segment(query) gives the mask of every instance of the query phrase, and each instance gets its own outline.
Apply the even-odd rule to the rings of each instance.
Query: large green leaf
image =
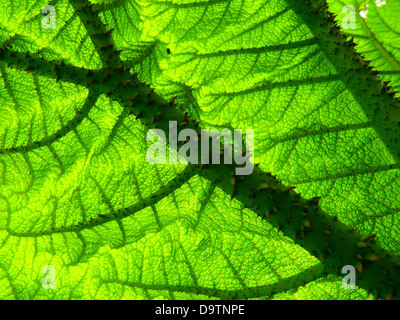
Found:
[[[349,14],[355,13],[353,18],[354,22],[354,29],[347,26],[342,30],[349,38],[353,38],[357,45],[356,50],[362,54],[366,60],[370,61],[375,70],[380,71],[380,76],[385,82],[389,80],[391,86],[398,97],[398,93],[400,86],[400,50],[399,43],[400,27],[398,21],[398,12],[400,8],[400,3],[397,1],[351,1],[347,3],[337,0],[328,0],[331,10],[338,15],[337,19],[340,25],[349,18]],[[351,6],[348,10],[344,9],[344,5]]]
[[[188,105],[187,96],[192,96],[192,104],[187,109],[197,115],[205,127],[255,128],[255,159],[265,171],[274,173],[286,184],[296,186],[298,191],[308,198],[315,196],[322,197],[322,206],[328,212],[336,215],[347,224],[357,228],[363,233],[377,233],[384,246],[397,252],[400,248],[398,240],[399,224],[396,215],[391,215],[398,207],[397,200],[399,187],[397,163],[397,150],[388,149],[380,131],[386,127],[383,113],[374,115],[375,101],[368,99],[372,92],[363,92],[363,83],[358,81],[347,81],[346,77],[357,77],[356,72],[349,74],[353,64],[346,65],[335,52],[329,58],[326,46],[320,38],[329,31],[329,25],[314,31],[283,1],[253,2],[227,1],[195,6],[143,1],[143,23],[147,42],[153,42],[164,49],[155,52],[149,61],[139,69],[162,93],[173,95],[180,92],[183,102]],[[168,46],[172,54],[165,53]],[[160,68],[151,67],[151,62]]]
[[[380,297],[399,297],[395,287],[400,281],[397,258],[385,254],[399,254],[398,187],[398,103],[341,34],[323,1],[243,1],[235,0],[193,1],[95,1],[92,7],[82,0],[55,0],[57,29],[43,29],[41,11],[47,1],[8,1],[1,3],[0,28],[1,113],[0,190],[0,271],[3,298],[30,299],[195,299],[199,298],[366,299],[369,288]],[[178,120],[180,128],[188,127],[198,130],[195,121],[203,128],[255,129],[255,161],[260,164],[253,174],[232,184],[231,167],[209,166],[203,170],[193,165],[151,165],[146,160],[146,133],[151,126],[168,130],[168,120]],[[353,264],[358,270],[358,290],[343,290],[339,271],[345,264]],[[41,269],[47,265],[56,267],[56,290],[43,289]],[[363,245],[364,235],[377,234],[370,248]],[[165,102],[176,95],[178,105]],[[322,197],[319,205],[309,198]],[[296,193],[283,186],[297,186]],[[187,111],[193,120],[183,121]],[[154,92],[141,82],[151,83]]]

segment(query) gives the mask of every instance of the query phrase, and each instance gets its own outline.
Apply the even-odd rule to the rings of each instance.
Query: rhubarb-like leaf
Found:
[[[342,27],[342,32],[347,35],[349,39],[354,38],[354,42],[357,44],[356,51],[361,53],[374,69],[380,72],[380,77],[391,86],[397,97],[400,97],[398,93],[400,86],[400,48],[399,44],[400,28],[398,21],[398,12],[400,8],[400,3],[397,1],[383,1],[379,0],[373,1],[353,1],[348,3],[338,0],[329,0],[330,10],[338,15],[337,19],[339,26]],[[354,24],[351,28],[347,23],[353,13],[353,18]]]
[[[399,298],[399,263],[398,180],[398,102],[342,34],[324,1],[275,0],[249,1],[230,0],[188,1],[121,0],[115,1],[60,0],[49,3],[55,8],[56,28],[43,28],[45,0],[34,1],[4,0],[0,6],[0,73],[0,283],[2,299],[368,299],[370,290],[379,298]],[[168,131],[170,121],[177,121],[180,129],[222,128],[255,130],[255,162],[260,164],[250,176],[232,177],[236,165],[152,164],[146,160],[148,129],[158,128]],[[349,264],[357,269],[357,289],[343,289],[341,267]],[[46,265],[55,270],[55,289],[47,286]]]

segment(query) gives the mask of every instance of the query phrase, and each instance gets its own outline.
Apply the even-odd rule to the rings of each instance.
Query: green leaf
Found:
[[[397,13],[400,7],[400,3],[396,1],[352,1],[351,5],[357,10],[357,14],[354,15],[355,25],[355,29],[347,28],[342,30],[349,38],[353,38],[357,45],[356,50],[364,56],[366,60],[371,61],[371,65],[375,70],[380,72],[380,76],[384,82],[390,81],[390,85],[398,98],[399,97],[400,79],[400,49],[398,45],[400,31],[398,21]],[[328,0],[331,10],[338,15],[337,19],[339,23],[347,16],[342,10],[345,5],[344,1],[333,0]],[[362,17],[358,12],[362,11]]]
[[[294,12],[286,2],[279,1],[246,3],[240,12],[242,3],[233,1],[215,3],[199,2],[196,6],[146,1],[142,1],[143,9],[142,18],[147,42],[152,42],[161,47],[137,69],[145,81],[150,82],[167,97],[177,94],[189,112],[196,115],[205,128],[253,128],[255,132],[255,156],[264,171],[273,173],[287,185],[291,185],[306,198],[322,197],[322,208],[363,234],[378,234],[381,245],[398,253],[399,221],[396,214],[398,207],[398,149],[394,143],[398,130],[394,123],[399,119],[398,104],[382,91],[383,84],[355,54],[356,61],[341,59],[341,49],[343,56],[354,54],[342,37],[339,47],[330,39],[333,22],[321,28],[312,23],[312,15],[300,16],[300,12]],[[386,121],[386,112],[390,112],[390,121]],[[204,29],[211,34],[198,31]],[[172,53],[167,55],[166,48]],[[376,111],[378,105],[383,107]]]
[[[9,1],[2,2],[0,21],[0,100],[0,189],[0,285],[3,299],[367,299],[369,289],[379,298],[398,298],[399,266],[398,175],[397,119],[399,103],[342,35],[324,1],[247,1],[231,0],[191,1],[156,1],[144,0],[106,1],[60,0],[51,3],[56,9],[56,29],[42,29],[42,11],[46,1]],[[260,164],[251,175],[231,179],[236,165],[150,165],[146,159],[148,129],[156,127],[168,131],[170,121],[178,121],[179,129],[230,128],[255,130],[255,162]],[[341,285],[342,267],[349,264],[357,267],[357,290],[344,290]],[[42,267],[52,265],[56,272],[56,289],[44,289]],[[376,240],[366,240],[374,232]],[[296,192],[284,186],[297,186]]]

